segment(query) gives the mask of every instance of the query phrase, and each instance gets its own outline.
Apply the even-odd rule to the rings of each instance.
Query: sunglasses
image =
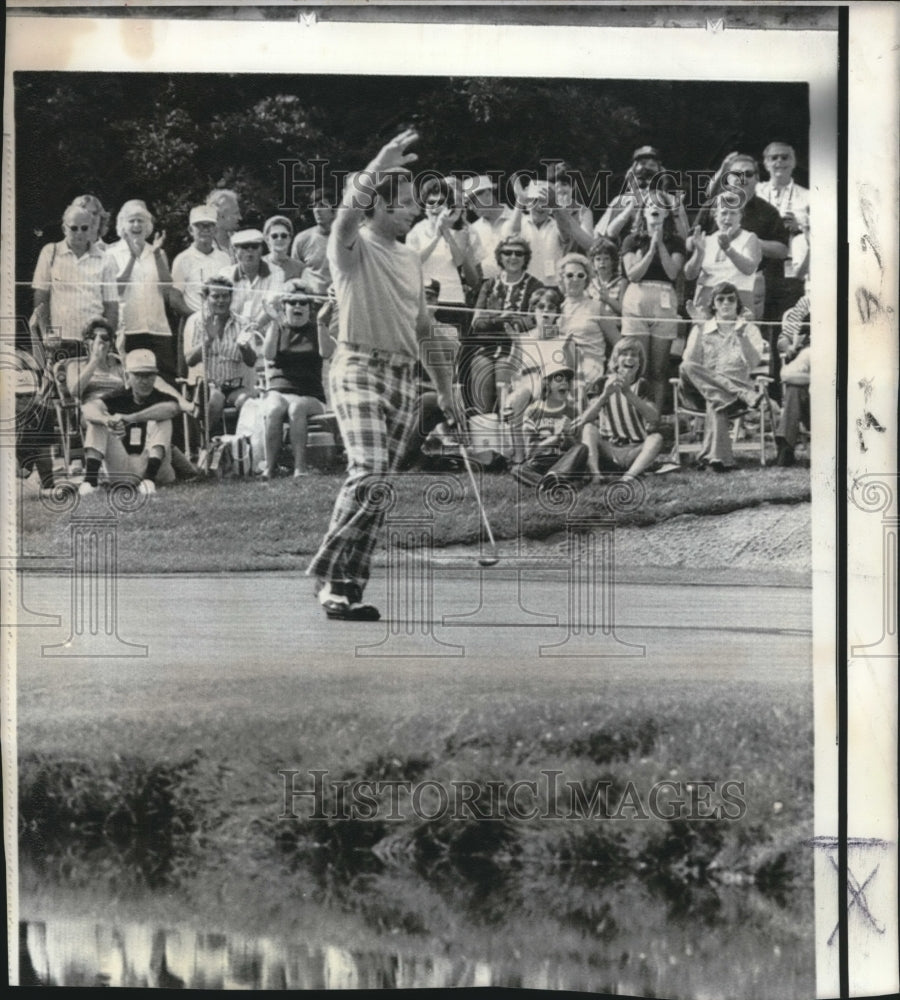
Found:
[[[273,240],[284,239],[289,239],[289,234],[285,232],[269,232],[269,238]]]
[[[75,232],[81,231],[82,232],[87,232],[91,228],[90,225],[70,225],[66,226],[70,231]]]
[[[563,275],[563,279],[584,278],[587,276],[585,272],[566,272]]]
[[[729,176],[737,178],[748,179],[752,178],[756,176],[756,171],[730,171]]]
[[[442,205],[446,203],[444,199],[434,198],[426,198],[425,205],[433,207]]]
[[[557,372],[550,376],[551,380],[560,381],[569,381],[573,378],[570,374],[562,372]]]
[[[736,302],[738,297],[733,294],[727,294],[715,296],[714,301],[717,302],[722,302],[726,303],[731,302]]]
[[[306,306],[307,307],[310,305],[309,300],[303,299],[285,299],[285,304],[297,308]]]
[[[502,250],[501,253],[502,256],[520,257],[525,258],[525,251],[521,250]]]
[[[110,338],[107,334],[103,333],[90,333],[87,338],[89,340],[98,340],[102,342],[109,342]]]
[[[258,243],[247,243],[241,244],[237,246],[237,250],[257,250],[261,249],[262,244]]]

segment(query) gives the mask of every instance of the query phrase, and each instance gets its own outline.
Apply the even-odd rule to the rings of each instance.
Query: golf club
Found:
[[[459,450],[471,482],[475,499],[490,542],[490,555],[483,555],[478,558],[479,565],[486,567],[496,565],[499,561],[496,543],[478,488],[476,479],[470,461],[467,449],[459,434],[455,423],[450,425],[456,433]]]

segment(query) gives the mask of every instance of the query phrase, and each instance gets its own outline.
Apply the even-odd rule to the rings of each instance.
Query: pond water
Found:
[[[328,902],[315,893],[300,893],[292,907],[288,894],[273,904],[270,886],[249,883],[231,888],[217,910],[204,903],[200,917],[189,896],[154,892],[123,905],[123,895],[112,890],[107,901],[95,885],[89,892],[61,884],[33,881],[20,897],[20,979],[21,985],[147,987],[206,989],[331,989],[354,988],[518,987],[703,1000],[775,1000],[815,994],[812,893],[795,893],[779,902],[749,886],[685,887],[678,893],[651,888],[631,878],[608,886],[597,872],[555,871],[519,878],[502,878],[488,886],[436,890],[407,873],[385,872],[357,884],[349,893]]]

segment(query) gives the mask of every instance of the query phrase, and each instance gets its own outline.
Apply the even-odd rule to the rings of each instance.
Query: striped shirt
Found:
[[[613,392],[598,415],[599,432],[601,437],[615,444],[621,445],[642,443],[647,438],[647,430],[643,417],[631,401],[619,392]],[[639,379],[631,389],[639,399],[648,399],[648,385],[644,379]]]
[[[118,301],[118,295],[115,280],[118,272],[115,261],[94,244],[79,258],[64,241],[54,244],[47,244],[42,248],[31,285],[37,291],[49,292],[50,298],[50,328],[63,340],[82,341],[82,333],[89,320],[104,315],[104,303]]]

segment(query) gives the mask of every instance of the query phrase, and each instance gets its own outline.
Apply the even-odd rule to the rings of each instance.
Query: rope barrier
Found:
[[[510,310],[485,307],[472,307],[457,303],[438,300],[432,304],[435,309],[484,318],[489,318],[494,315],[503,317],[510,320],[520,319],[533,324],[534,313],[527,310]],[[595,317],[599,320],[620,322],[624,319],[639,319],[656,324],[692,324],[705,321],[704,317],[696,320],[688,316],[631,316],[616,314]],[[323,305],[334,300],[324,294],[301,291],[311,302]],[[782,320],[746,320],[758,327],[782,327]],[[62,283],[67,288],[93,287],[102,286],[103,282],[72,282],[66,281]],[[260,293],[269,300],[273,301],[286,292],[275,290]],[[203,287],[203,283],[189,282],[184,287],[199,291]],[[15,286],[33,288],[31,281],[14,281]],[[171,288],[172,284],[156,282],[157,286],[164,288]],[[598,302],[600,301],[589,297],[581,301]]]

